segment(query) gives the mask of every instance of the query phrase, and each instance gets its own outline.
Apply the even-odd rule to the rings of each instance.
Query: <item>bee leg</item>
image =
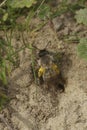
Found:
[[[41,86],[44,82],[42,75],[40,78],[39,76],[39,83]]]
[[[60,91],[61,93],[65,91],[65,89],[64,84],[60,83],[56,85],[56,89]]]
[[[64,84],[60,83],[57,85],[57,87],[60,92],[64,92],[65,90]]]

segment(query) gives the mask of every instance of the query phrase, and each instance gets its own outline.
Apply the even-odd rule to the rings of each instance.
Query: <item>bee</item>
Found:
[[[45,48],[41,50],[39,50],[38,54],[38,58],[37,62],[38,66],[37,72],[37,76],[39,80],[39,84],[41,85],[45,84],[46,85],[48,89],[54,88],[56,91],[57,89],[61,92],[64,92],[65,88],[64,86],[65,82],[64,78],[62,76],[61,71],[56,60],[55,61],[56,54],[47,50],[45,46]]]

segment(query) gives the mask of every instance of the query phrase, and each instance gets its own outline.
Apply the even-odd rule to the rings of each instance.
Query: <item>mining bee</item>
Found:
[[[58,58],[56,58],[57,54],[49,51],[46,49],[47,45],[44,49],[40,50],[37,48],[39,51],[38,53],[37,64],[38,65],[36,73],[37,77],[39,80],[39,84],[41,85],[45,84],[46,85],[48,89],[53,88],[56,90],[59,90],[60,92],[64,92],[65,89],[64,84],[65,86],[65,81],[61,74],[61,71],[58,65]]]

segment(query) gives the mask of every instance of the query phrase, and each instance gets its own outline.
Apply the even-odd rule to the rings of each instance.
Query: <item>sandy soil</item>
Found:
[[[57,38],[51,28],[50,29],[49,25],[44,26],[41,30],[37,32],[36,36],[34,39],[34,43],[38,48],[43,49],[49,41],[50,43],[47,48],[49,50],[53,51],[53,52],[57,51],[64,52],[64,55],[62,61],[62,73],[67,80],[64,93],[59,93],[55,96],[54,94],[45,91],[42,86],[39,86],[34,83],[32,79],[32,75],[30,69],[31,60],[30,57],[30,53],[28,49],[27,49],[19,54],[20,60],[20,65],[19,67],[14,69],[10,77],[9,82],[9,92],[13,96],[14,94],[14,97],[10,102],[7,107],[1,112],[0,117],[0,130],[87,130],[87,62],[82,59],[79,58],[77,54],[77,44],[75,43],[67,43],[63,42],[62,37],[65,35],[74,33],[72,32],[74,31],[79,32],[79,36],[83,36],[86,30],[81,26],[76,24],[69,16],[67,13],[66,17],[62,16],[53,20],[55,27],[57,31]],[[14,37],[13,42],[20,46],[21,42],[15,38]],[[59,28],[61,21],[63,25],[63,28]],[[83,32],[78,31],[82,28]],[[26,37],[26,31],[25,33],[25,39]]]

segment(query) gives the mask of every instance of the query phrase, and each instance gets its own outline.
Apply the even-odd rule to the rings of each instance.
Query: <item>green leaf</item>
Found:
[[[2,80],[4,85],[8,84],[7,83],[7,81],[6,72],[4,71],[2,71],[0,75],[1,80]]]
[[[0,74],[0,80],[2,80],[3,84],[6,85],[7,83],[6,68],[6,61],[3,59],[0,64],[0,69],[1,67]]]
[[[80,42],[78,45],[78,52],[80,57],[86,59],[87,61],[87,38],[82,38],[81,37]]]
[[[6,21],[8,17],[8,13],[5,13],[3,16],[3,21],[5,22]]]
[[[13,8],[22,8],[26,7],[29,8],[34,4],[36,3],[36,0],[11,0],[9,3],[9,5]]]
[[[0,111],[9,100],[8,96],[3,92],[0,90]]]
[[[40,8],[38,14],[39,18],[41,19],[45,19],[47,16],[49,18],[51,14],[50,7],[49,5],[43,4]]]
[[[79,9],[81,10],[77,11],[75,17],[78,23],[83,23],[81,24],[87,25],[87,8],[83,9]]]

